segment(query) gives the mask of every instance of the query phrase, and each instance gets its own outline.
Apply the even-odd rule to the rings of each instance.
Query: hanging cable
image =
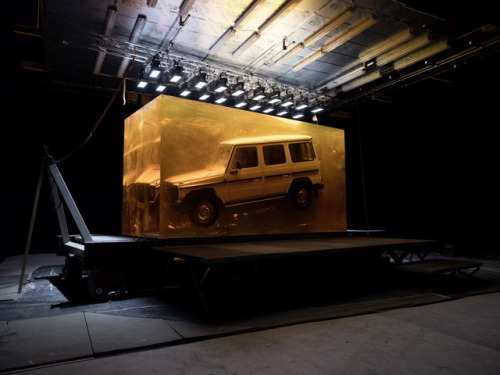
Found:
[[[103,112],[92,128],[90,132],[87,136],[77,147],[61,158],[54,162],[58,164],[63,162],[73,155],[85,146],[89,141],[101,123],[103,118],[107,113],[109,109],[119,93],[121,92],[122,87],[124,87],[126,78],[128,73],[132,66],[135,59],[131,59],[123,77],[119,85],[116,89],[111,99]]]

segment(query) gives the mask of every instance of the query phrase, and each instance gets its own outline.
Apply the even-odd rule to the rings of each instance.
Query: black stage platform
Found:
[[[249,242],[200,244],[154,247],[165,256],[163,275],[167,276],[173,265],[177,262],[185,263],[189,279],[193,283],[205,311],[211,311],[210,290],[210,281],[220,289],[221,281],[238,280],[246,287],[248,295],[257,304],[262,302],[262,296],[268,295],[278,285],[283,285],[280,294],[292,293],[291,299],[300,294],[313,295],[315,290],[336,290],[340,284],[347,291],[356,283],[362,285],[367,282],[374,285],[386,279],[395,270],[393,266],[411,263],[413,272],[418,272],[420,265],[428,265],[422,261],[429,253],[439,251],[439,242],[431,240],[360,236],[350,235],[303,239],[253,241]],[[477,270],[481,264],[475,262],[433,261],[433,276],[440,277],[442,273],[449,277],[457,272],[473,267]],[[421,268],[421,273],[426,273],[426,269]]]
[[[127,277],[126,282],[114,283],[120,294],[129,296],[140,291],[194,290],[196,298],[205,312],[221,311],[233,307],[226,301],[233,300],[250,308],[273,308],[281,303],[290,304],[318,301],[330,296],[343,296],[355,290],[369,291],[375,288],[388,286],[407,272],[417,275],[433,276],[436,288],[452,277],[467,274],[465,270],[472,269],[469,274],[478,271],[482,263],[447,260],[432,260],[432,272],[428,270],[431,264],[424,259],[430,254],[436,254],[441,250],[439,242],[434,240],[384,237],[366,234],[342,234],[324,235],[308,238],[284,238],[212,242],[171,241],[172,245],[153,240],[124,236],[92,235],[93,242],[83,242],[79,236],[72,236],[72,243],[77,244],[74,254],[81,260],[84,269],[89,268],[87,280],[93,280],[92,290],[96,289],[94,283],[117,277]],[[73,251],[74,246],[65,246],[66,250]],[[111,277],[105,274],[111,270]],[[101,299],[108,296],[100,295]]]

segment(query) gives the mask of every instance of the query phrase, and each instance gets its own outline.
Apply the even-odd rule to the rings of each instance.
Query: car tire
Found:
[[[213,225],[216,221],[218,217],[219,212],[219,208],[214,198],[208,197],[200,197],[195,199],[190,209],[189,214],[191,222],[199,226],[209,227]]]
[[[306,210],[311,206],[313,197],[313,191],[311,186],[307,184],[297,184],[291,187],[290,194],[290,198],[294,207],[299,210]]]

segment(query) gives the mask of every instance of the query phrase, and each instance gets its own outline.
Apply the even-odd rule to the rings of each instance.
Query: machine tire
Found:
[[[290,190],[290,198],[294,207],[299,210],[306,210],[311,206],[313,197],[313,190],[310,184],[304,183],[294,184]]]
[[[193,202],[191,206],[189,211],[189,215],[191,222],[199,226],[208,227],[212,226],[216,221],[218,217],[219,213],[219,207],[216,201],[213,197],[204,195],[196,198]]]

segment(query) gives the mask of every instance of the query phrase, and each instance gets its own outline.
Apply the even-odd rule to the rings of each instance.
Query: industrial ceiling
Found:
[[[498,23],[491,5],[485,7],[486,2],[455,1],[335,0],[33,0],[19,3],[14,28],[22,71],[28,79],[85,89],[116,89],[123,84],[127,92],[153,96],[158,83],[164,83],[166,94],[177,95],[182,87],[192,87],[201,72],[209,80],[204,90],[215,97],[215,83],[221,78],[225,79],[227,89],[221,93],[231,98],[236,84],[243,84],[246,98],[251,99],[261,87],[269,97],[274,91],[279,94],[277,105],[283,104],[286,96],[295,98],[294,107],[301,100],[333,109],[357,98],[374,94],[386,88],[409,83],[432,75],[436,76],[471,59],[498,51],[499,37]],[[161,75],[142,89],[137,87],[140,75],[149,73],[155,65],[161,68]],[[182,80],[171,83],[170,77],[176,67],[183,70]],[[202,90],[196,89],[190,98],[195,100]]]

